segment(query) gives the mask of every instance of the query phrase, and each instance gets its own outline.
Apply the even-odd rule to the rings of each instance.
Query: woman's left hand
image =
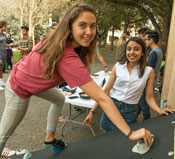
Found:
[[[160,115],[168,115],[168,113],[172,113],[170,114],[175,113],[175,109],[164,108],[166,109],[162,109],[160,112]]]

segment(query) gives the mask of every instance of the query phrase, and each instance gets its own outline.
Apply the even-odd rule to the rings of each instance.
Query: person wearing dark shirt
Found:
[[[7,50],[7,60],[6,69],[8,70],[12,70],[12,63],[11,59],[13,55],[13,51],[11,47],[8,47]],[[11,35],[9,34],[8,33],[7,44],[9,44],[13,45],[13,40],[11,39]]]
[[[5,84],[5,82],[3,80],[3,76],[2,71],[3,73],[3,69],[6,63],[7,53],[6,47],[8,47],[12,46],[11,44],[7,44],[7,40],[6,36],[4,32],[6,31],[7,27],[7,22],[5,21],[0,21],[0,90],[4,90]]]
[[[159,38],[159,34],[155,31],[151,30],[147,30],[145,33],[145,40],[146,46],[151,48],[151,50],[148,56],[148,65],[152,67],[154,69],[155,75],[154,82],[154,86],[153,88],[157,87],[156,86],[157,77],[160,70],[160,67],[162,59],[162,52],[158,45]],[[143,120],[149,119],[150,117],[150,109],[146,101],[145,93],[146,94],[145,90],[144,89],[144,92],[140,100],[140,106],[141,110],[143,113]]]

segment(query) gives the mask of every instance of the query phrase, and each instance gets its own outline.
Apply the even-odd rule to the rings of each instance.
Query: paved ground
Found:
[[[45,135],[45,131],[47,114],[50,104],[50,103],[44,100],[34,97],[32,97],[30,103],[28,110],[24,119],[20,124],[14,133],[7,142],[6,147],[13,149],[28,149],[29,151],[40,150],[38,149],[43,149],[43,143]],[[64,130],[64,135],[65,136],[61,137],[60,134],[59,130],[62,124],[62,123],[59,122],[57,127],[57,131],[56,135],[58,138],[63,138],[65,141],[72,142],[84,139],[89,137],[92,136],[90,129],[88,127],[84,127],[84,128],[80,125],[69,123],[66,126]],[[110,71],[115,62],[115,51],[112,51],[108,49],[101,49],[101,52],[106,61],[109,66]],[[99,109],[96,114],[96,118],[94,120],[93,128],[97,134],[102,133],[102,132],[99,127],[99,122],[101,114],[102,111]],[[4,95],[4,91],[0,91],[0,118],[4,109],[5,101]],[[93,67],[92,72],[96,72],[101,70],[104,69],[103,65],[97,60],[99,59],[95,59],[95,63]],[[65,105],[63,110],[63,114],[67,114],[68,107],[69,106]],[[85,117],[85,114],[81,114],[81,116],[77,119],[83,121]],[[9,75],[9,73],[5,73],[4,76],[5,81],[6,81]],[[77,115],[77,111],[73,110],[73,116]],[[159,100],[161,96],[157,95],[157,100]],[[151,115],[153,116],[157,115],[155,113]],[[141,120],[141,117],[139,117],[139,120]]]

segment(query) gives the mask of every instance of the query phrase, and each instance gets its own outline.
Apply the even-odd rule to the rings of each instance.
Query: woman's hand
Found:
[[[18,46],[18,50],[21,50],[21,46],[19,44]]]
[[[140,139],[144,139],[144,143],[145,143],[147,147],[151,147],[152,145],[152,137],[151,132],[145,129],[146,128],[141,128],[141,129],[134,131],[132,131],[132,133],[129,138],[131,140],[136,141]]]
[[[175,109],[164,108],[166,109],[162,109],[160,112],[160,115],[168,115],[168,113],[172,113],[171,114],[175,112]]]
[[[93,113],[91,111],[87,116],[83,122],[83,126],[85,126],[85,124],[90,125],[92,124]]]
[[[105,70],[104,71],[108,73],[109,71],[109,70],[108,66],[105,66]]]

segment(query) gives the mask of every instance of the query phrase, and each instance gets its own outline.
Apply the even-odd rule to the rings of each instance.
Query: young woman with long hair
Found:
[[[162,110],[159,107],[156,103],[154,99],[153,93],[154,71],[151,67],[147,66],[147,58],[146,47],[145,43],[140,37],[134,37],[129,39],[126,43],[124,56],[121,62],[117,62],[114,66],[112,70],[110,78],[104,90],[105,93],[110,96],[113,101],[118,109],[122,116],[128,124],[135,123],[139,114],[140,110],[139,105],[139,101],[143,92],[146,86],[146,98],[149,105],[152,109],[161,115],[163,114],[167,115],[169,111],[172,114],[175,110],[166,108]],[[100,123],[100,127],[106,132],[117,129],[116,125],[112,123],[105,112],[103,112]],[[98,108],[98,104],[96,103],[84,121],[84,123],[91,124],[92,122],[93,112]]]
[[[44,145],[46,147],[54,146],[63,148],[67,146],[67,144],[61,140],[55,139],[55,134],[58,118],[65,100],[65,98],[61,92],[55,87],[64,82],[65,82],[72,88],[78,86],[100,105],[114,124],[126,135],[128,136],[130,140],[137,140],[143,138],[147,146],[151,146],[151,133],[143,128],[136,131],[131,130],[122,117],[112,101],[100,88],[92,79],[88,72],[88,69],[93,62],[97,36],[96,17],[94,9],[90,5],[81,3],[71,6],[58,26],[44,39],[23,59],[15,65],[7,82],[5,91],[6,103],[5,109],[1,120],[0,129],[0,154],[7,140],[13,133],[15,129],[23,119],[27,110],[31,96],[33,95],[51,102],[52,103],[48,114],[46,134]]]

